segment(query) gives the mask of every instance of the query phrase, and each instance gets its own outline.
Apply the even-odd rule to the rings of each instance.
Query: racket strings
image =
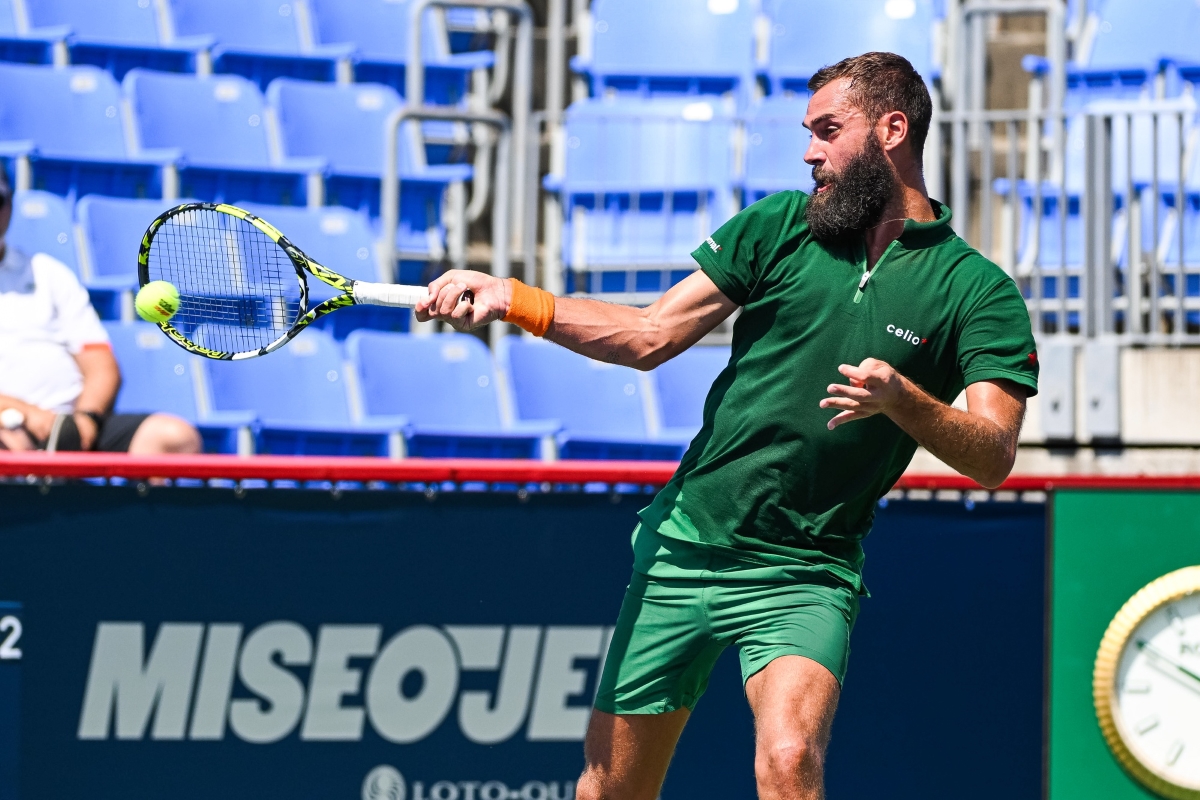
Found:
[[[148,265],[150,279],[170,281],[180,293],[180,308],[170,323],[188,338],[208,349],[234,353],[257,351],[282,337],[294,326],[300,314],[301,281],[289,256],[271,237],[247,220],[209,208],[187,209],[165,220],[151,242]]]

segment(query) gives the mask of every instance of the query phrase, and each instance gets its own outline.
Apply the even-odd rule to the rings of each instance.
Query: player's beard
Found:
[[[825,167],[813,167],[813,177],[817,187],[830,186],[825,192],[814,192],[806,206],[806,218],[810,231],[818,240],[829,243],[840,241],[862,232],[879,222],[886,207],[895,192],[896,179],[890,163],[875,136],[868,136],[862,150],[850,159],[839,173]]]

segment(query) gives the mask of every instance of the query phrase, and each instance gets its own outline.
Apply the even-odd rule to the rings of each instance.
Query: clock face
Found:
[[[1120,737],[1135,759],[1153,773],[1174,786],[1200,792],[1200,591],[1161,604],[1139,621],[1123,644],[1118,663],[1112,705],[1113,719]]]

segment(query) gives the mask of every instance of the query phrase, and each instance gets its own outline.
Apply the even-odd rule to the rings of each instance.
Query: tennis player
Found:
[[[1036,392],[1038,368],[1029,315],[1015,282],[952,231],[950,211],[925,193],[921,157],[931,118],[931,96],[908,60],[890,53],[867,53],[822,69],[813,77],[805,124],[814,134],[804,160],[814,167],[815,191],[774,193],[733,217],[692,253],[701,268],[645,309],[553,296],[540,290],[473,272],[450,271],[429,285],[432,299],[418,306],[417,318],[446,320],[461,331],[502,319],[592,358],[650,370],[692,345],[740,306],[730,360],[706,398],[703,425],[669,483],[642,512],[634,537],[634,569],[605,664],[585,743],[586,769],[576,788],[579,799],[656,799],[677,741],[722,649],[739,646],[745,691],[756,720],[756,774],[759,798],[822,799],[823,761],[849,655],[849,639],[864,589],[862,540],[871,528],[877,501],[895,484],[919,445],[987,488],[1001,484],[1013,466],[1027,397]],[[965,388],[967,411],[949,405]],[[466,288],[475,292],[473,305],[458,300]]]

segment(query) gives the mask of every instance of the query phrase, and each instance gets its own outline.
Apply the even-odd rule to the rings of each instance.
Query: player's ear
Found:
[[[882,115],[876,127],[884,151],[892,151],[908,140],[909,126],[907,117],[902,111],[892,111]]]

